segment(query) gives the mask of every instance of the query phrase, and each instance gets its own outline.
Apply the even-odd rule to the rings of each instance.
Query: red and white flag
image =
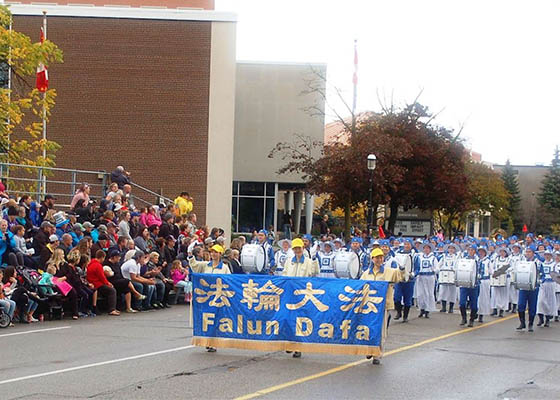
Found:
[[[48,88],[48,73],[47,66],[40,62],[37,68],[36,79],[36,87],[39,92],[46,92]],[[45,38],[44,31],[41,27],[40,42],[43,45]]]

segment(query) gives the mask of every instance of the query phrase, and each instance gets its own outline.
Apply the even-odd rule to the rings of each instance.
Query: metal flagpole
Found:
[[[354,41],[354,63],[353,86],[353,93],[352,116],[352,123],[351,132],[353,137],[355,135],[356,123],[356,115],[357,93],[357,83],[358,79],[357,72],[358,65],[357,44],[357,38]]]
[[[45,162],[46,158],[46,146],[47,134],[46,107],[45,103],[46,99],[46,90],[43,94],[43,143],[43,148],[42,152],[43,162]],[[43,30],[44,40],[47,40],[47,11],[43,11]],[[46,176],[43,169],[42,176],[42,192],[43,196],[46,195],[47,190],[46,185]]]

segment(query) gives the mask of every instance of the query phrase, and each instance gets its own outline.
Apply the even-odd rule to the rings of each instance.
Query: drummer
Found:
[[[493,311],[492,315],[497,315],[500,317],[504,317],[504,311],[508,308],[509,296],[508,289],[509,281],[506,281],[506,286],[491,286],[491,299]],[[497,257],[494,264],[497,267],[504,265],[511,265],[510,250],[506,247],[499,247],[497,253]]]
[[[297,238],[292,241],[292,249],[294,253],[294,257],[286,261],[284,272],[284,276],[301,277],[311,277],[319,275],[320,272],[317,260],[313,260],[309,257],[306,257],[304,253],[304,243],[302,239]],[[302,353],[297,351],[293,355],[294,358],[300,358]],[[286,352],[291,353],[291,350]]]
[[[537,308],[537,312],[539,319],[538,326],[550,327],[550,320],[557,315],[558,308],[556,300],[556,283],[549,274],[554,271],[555,266],[555,262],[553,259],[553,251],[551,247],[547,247],[544,252],[544,262],[542,262],[542,266],[541,283],[538,295]],[[546,318],[546,322],[544,322],[545,316]]]
[[[394,319],[398,321],[401,317],[403,318],[402,322],[407,324],[410,309],[412,305],[412,301],[414,292],[414,273],[410,274],[408,282],[401,281],[395,285],[394,298],[394,305],[397,313]],[[412,258],[412,264],[414,261],[413,242],[409,239],[404,240],[403,248],[398,252],[404,254],[410,254]]]
[[[317,254],[317,257],[320,269],[319,277],[330,278],[336,278],[334,271],[334,263],[333,261],[336,254],[333,250],[333,244],[330,242],[322,242],[321,247]]]
[[[393,291],[393,283],[402,282],[404,275],[404,267],[399,265],[399,268],[390,268],[384,265],[384,255],[382,250],[378,249],[374,249],[371,253],[371,263],[361,277],[360,280],[382,281],[386,281],[390,283],[387,290],[386,299],[386,306],[385,310],[387,318],[387,326],[389,325],[391,317],[389,311],[394,309],[394,305],[393,300],[394,296]],[[380,358],[373,358],[373,364],[380,364]],[[368,360],[372,358],[372,356],[367,356]]]
[[[465,259],[475,260],[477,267],[477,278],[475,287],[471,288],[460,287],[460,308],[462,319],[461,326],[467,325],[467,301],[470,303],[470,314],[468,327],[473,327],[475,319],[477,318],[478,306],[479,282],[480,276],[482,275],[480,265],[476,253],[477,247],[474,243],[467,248],[467,254]]]
[[[529,308],[528,332],[534,332],[533,325],[537,309],[537,302],[539,290],[539,281],[538,276],[536,286],[534,290],[525,290],[521,289],[519,290],[518,305],[518,314],[520,322],[520,326],[516,330],[522,330],[526,328],[525,321],[525,309]],[[524,261],[535,262],[537,269],[537,275],[541,269],[541,263],[536,257],[536,246],[532,244],[527,246],[523,260]]]
[[[357,237],[353,237],[350,243],[350,247],[349,251],[352,251],[357,255],[360,262],[360,269],[363,271],[367,270],[369,265],[369,261],[367,253],[363,250],[362,245],[363,242],[361,238]]]
[[[490,277],[492,273],[493,263],[487,248],[483,246],[478,247],[479,263],[479,268],[481,271],[478,299],[478,322],[483,323],[483,315],[491,315],[492,311],[491,300],[491,294]]]
[[[337,238],[333,240],[334,249],[332,250],[336,253],[340,251],[344,251],[344,243],[341,238]]]
[[[518,289],[515,286],[512,278],[515,264],[521,260],[523,256],[522,251],[522,247],[517,241],[517,237],[513,236],[516,240],[510,247],[511,252],[510,259],[511,263],[511,267],[508,271],[509,285],[509,290],[508,294],[511,305],[511,312],[516,313],[517,304],[519,293]]]
[[[556,283],[556,300],[558,308],[554,320],[555,322],[559,322],[560,312],[560,284]],[[555,266],[555,272],[560,275],[560,250],[554,252]],[[557,241],[556,244],[560,245],[560,241]]]
[[[276,252],[274,257],[275,259],[275,267],[274,274],[280,277],[283,273],[286,260],[293,257],[293,252],[291,249],[291,241],[287,239],[283,239],[278,242],[280,249]]]
[[[262,246],[266,257],[265,268],[262,273],[273,273],[276,266],[275,262],[274,251],[268,240],[268,231],[262,228],[257,234],[256,240],[255,244]]]
[[[439,282],[438,298],[441,302],[442,307],[439,311],[443,313],[447,312],[451,314],[455,311],[453,310],[457,297],[457,286],[453,283],[443,283]],[[460,248],[456,244],[450,243],[444,247],[444,254],[440,262],[440,268],[445,265],[445,268],[453,270],[456,274],[456,265],[459,258]],[[449,303],[449,310],[447,311],[447,303]]]

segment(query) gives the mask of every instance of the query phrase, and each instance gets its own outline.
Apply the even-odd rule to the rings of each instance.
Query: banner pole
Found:
[[[194,329],[193,324],[193,303],[194,297],[193,295],[189,304],[189,324],[188,328]]]

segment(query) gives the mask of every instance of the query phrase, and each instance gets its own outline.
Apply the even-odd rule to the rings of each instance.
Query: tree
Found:
[[[502,228],[511,233],[520,234],[522,231],[523,222],[520,210],[521,199],[519,185],[516,174],[511,166],[510,160],[508,159],[502,172],[502,179],[505,188],[511,196],[507,208],[510,217],[502,221]]]
[[[52,89],[47,90],[44,96],[35,87],[34,81],[37,66],[41,63],[49,65],[62,61],[62,51],[53,43],[47,40],[42,43],[33,43],[29,37],[17,31],[10,29],[12,16],[8,8],[0,5],[0,61],[11,68],[12,88],[0,87],[0,122],[0,141],[7,152],[3,155],[4,160],[8,162],[39,166],[54,166],[55,151],[60,147],[56,142],[42,139],[43,122],[42,124],[43,108],[46,109],[47,122],[55,103],[56,91]],[[41,156],[44,148],[46,152],[46,157]],[[40,34],[38,25],[37,34]]]
[[[540,192],[538,196],[538,201],[544,212],[548,213],[552,217],[552,222],[558,223],[560,220],[560,151],[557,145],[555,150],[554,157],[548,171],[543,180]]]

